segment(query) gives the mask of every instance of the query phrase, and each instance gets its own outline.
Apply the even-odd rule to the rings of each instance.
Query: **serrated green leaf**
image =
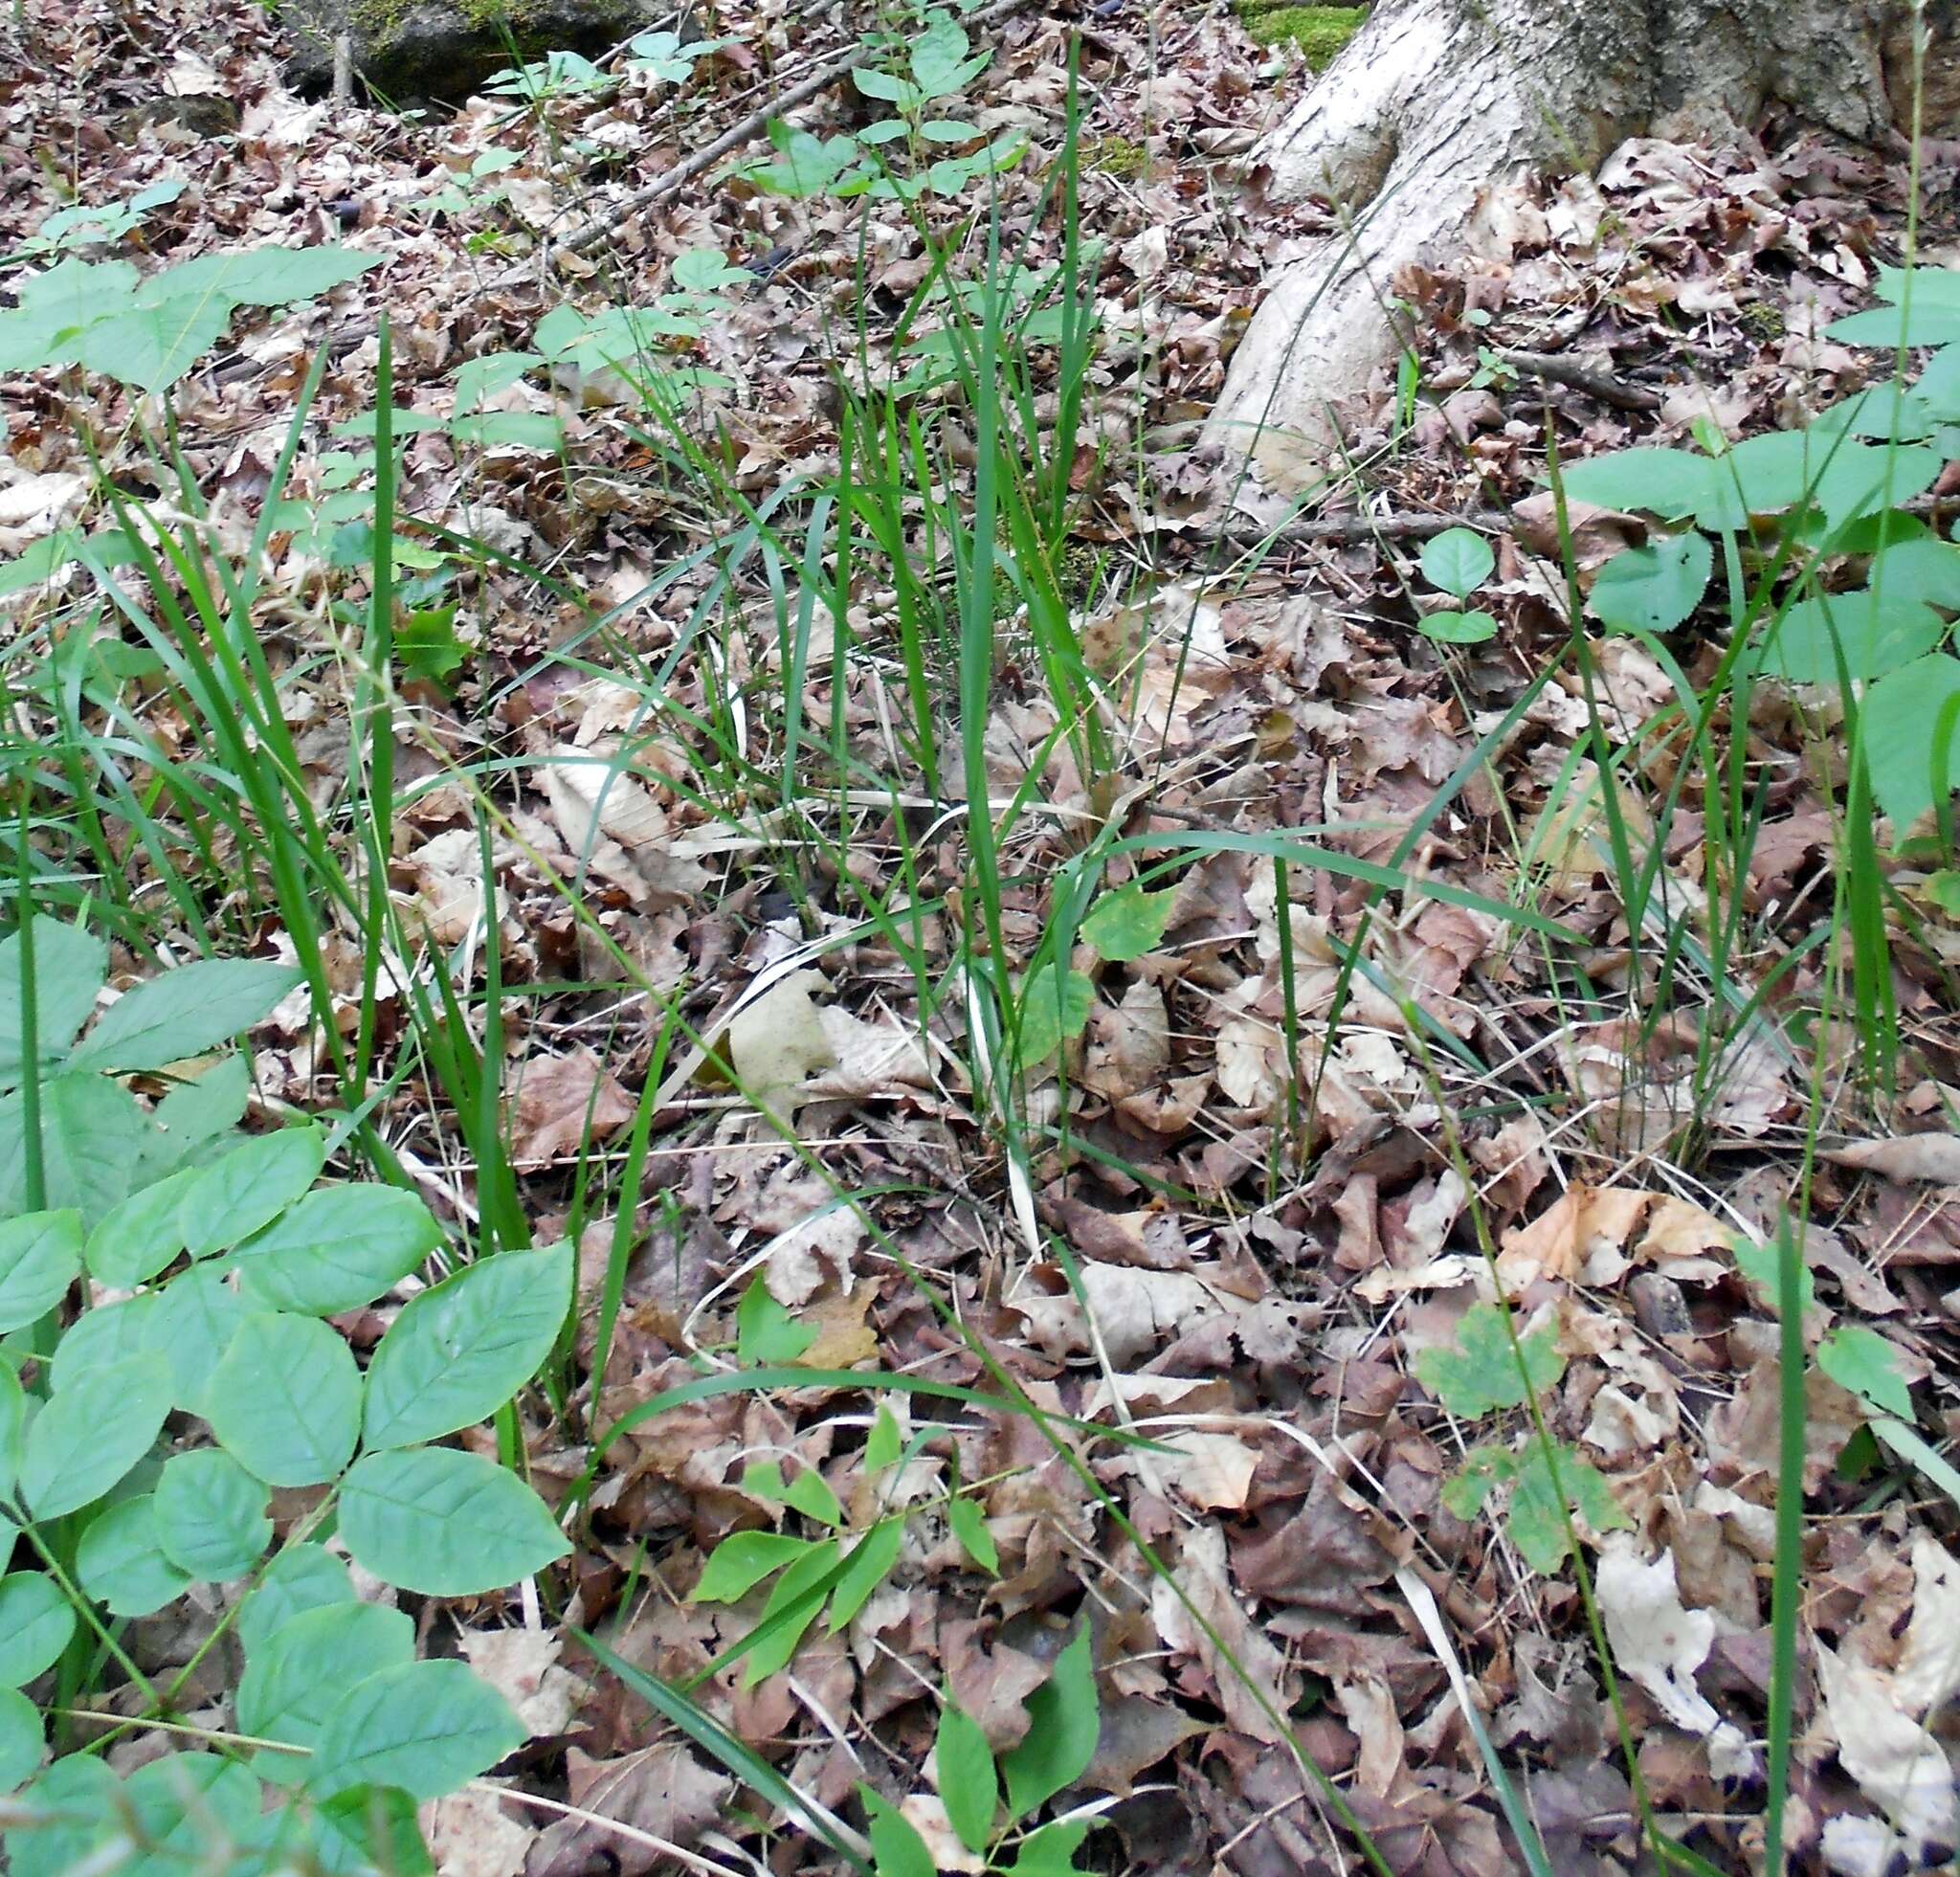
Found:
[[[286,1545],[273,1559],[238,1610],[237,1634],[249,1661],[285,1622],[305,1612],[357,1601],[346,1563],[319,1544],[304,1542]]]
[[[1712,574],[1713,551],[1704,535],[1687,531],[1644,547],[1630,547],[1615,555],[1600,569],[1590,594],[1591,611],[1608,627],[1622,631],[1670,632],[1687,620],[1700,603]]]
[[[36,913],[33,925],[36,1002],[37,1058],[46,1066],[59,1061],[94,1007],[96,996],[106,977],[107,953],[105,942],[80,927]],[[11,1086],[23,1078],[21,936],[17,928],[0,942],[0,1086]]]
[[[723,1540],[709,1555],[689,1600],[700,1602],[730,1602],[738,1600],[768,1575],[805,1555],[812,1548],[810,1541],[772,1531],[753,1531],[737,1532]]]
[[[81,1270],[82,1235],[80,1215],[72,1209],[33,1213],[0,1223],[0,1332],[25,1328],[57,1307]]]
[[[197,1174],[185,1190],[182,1219],[187,1247],[193,1258],[203,1258],[242,1243],[298,1202],[318,1176],[325,1157],[325,1136],[318,1127],[306,1124],[250,1138]]]
[[[328,1795],[361,1784],[395,1787],[425,1802],[453,1792],[522,1745],[528,1734],[506,1702],[459,1661],[443,1659],[410,1663],[368,1677],[346,1691],[324,1718],[307,1783],[312,1791]]]
[[[31,1515],[41,1522],[73,1511],[102,1497],[149,1453],[173,1402],[168,1366],[155,1356],[146,1354],[100,1370],[97,1389],[53,1396],[27,1430],[19,1476],[20,1490]],[[104,1414],[104,1401],[115,1403],[114,1414]]]
[[[1486,1447],[1471,1451],[1459,1470],[1444,1481],[1438,1496],[1450,1514],[1467,1523],[1480,1514],[1497,1485],[1510,1483],[1516,1476],[1516,1458],[1503,1449]]]
[[[1078,1781],[1093,1758],[1100,1726],[1090,1628],[1085,1620],[1056,1661],[1048,1679],[1025,1703],[1031,1720],[1026,1736],[1001,1759],[1011,1815],[1016,1822],[1031,1816],[1042,1803]]]
[[[949,1822],[963,1844],[971,1852],[983,1852],[990,1842],[998,1799],[998,1782],[993,1757],[985,1732],[948,1697],[943,1702],[934,1748],[936,1782]]]
[[[1914,1414],[1909,1389],[1897,1365],[1897,1352],[1885,1337],[1864,1325],[1842,1325],[1833,1330],[1816,1348],[1817,1365],[1833,1381],[1877,1408],[1909,1423]]]
[[[1531,1568],[1547,1575],[1560,1569],[1568,1555],[1567,1529],[1545,1443],[1533,1439],[1518,1462],[1515,1486],[1505,1525],[1521,1555]],[[1631,1524],[1613,1496],[1609,1482],[1563,1442],[1557,1448],[1558,1475],[1568,1496],[1568,1502],[1596,1532]]]
[[[770,1294],[760,1273],[749,1283],[737,1307],[737,1359],[746,1366],[773,1366],[791,1363],[817,1340],[817,1328],[797,1322],[789,1310]]]
[[[348,1602],[319,1607],[295,1614],[252,1650],[234,1697],[238,1730],[249,1736],[308,1748],[316,1748],[329,1713],[351,1687],[370,1676],[415,1660],[414,1623],[405,1613],[371,1603]],[[305,1760],[265,1753],[256,1758],[260,1772],[290,1784],[304,1776]]]
[[[961,1546],[980,1568],[997,1576],[999,1565],[997,1547],[988,1527],[984,1511],[978,1502],[962,1494],[951,1499],[947,1506],[948,1522]]]
[[[835,1634],[848,1625],[889,1574],[901,1551],[903,1533],[903,1517],[894,1516],[881,1521],[868,1530],[850,1552],[844,1570],[833,1589],[826,1618],[826,1633]]]
[[[39,1572],[22,1571],[0,1576],[0,1687],[17,1687],[40,1675],[60,1657],[76,1628],[77,1611],[51,1578]]]
[[[518,1477],[473,1454],[451,1449],[424,1448],[387,1451],[365,1456],[345,1474],[341,1487],[340,1533],[356,1562],[387,1582],[430,1596],[462,1596],[501,1588],[535,1574],[569,1551],[569,1545],[536,1494]]]
[[[240,1282],[247,1296],[265,1307],[322,1316],[334,1315],[370,1304],[415,1269],[441,1245],[442,1232],[427,1207],[411,1193],[376,1185],[328,1186],[310,1193],[237,1252]]]
[[[337,1478],[351,1460],[361,1428],[363,1378],[344,1338],[317,1318],[260,1311],[245,1317],[203,1390],[202,1412],[224,1449],[258,1479],[282,1487],[323,1484]]]
[[[531,1252],[506,1252],[479,1261],[409,1301],[384,1337],[368,1366],[363,1437],[369,1449],[421,1443],[488,1419],[530,1380],[549,1353],[571,1306],[574,1252],[568,1243]]]
[[[47,1749],[41,1716],[33,1703],[14,1688],[0,1689],[0,1797],[15,1792],[36,1771]]]
[[[1080,923],[1080,937],[1105,959],[1125,963],[1156,949],[1168,929],[1176,896],[1172,891],[1150,892],[1133,881],[1100,897]]]
[[[268,1488],[228,1454],[213,1447],[174,1455],[165,1464],[153,1494],[157,1538],[167,1559],[194,1579],[207,1582],[227,1582],[247,1573],[263,1553],[272,1539]]]
[[[77,1575],[83,1590],[118,1617],[133,1618],[151,1614],[183,1594],[193,1580],[164,1553],[158,1534],[152,1495],[143,1494],[120,1502],[96,1516],[82,1536],[77,1554]]]
[[[205,960],[183,965],[137,986],[105,1013],[72,1055],[71,1063],[110,1074],[155,1069],[220,1046],[259,1021],[301,978],[299,969],[255,960]]]
[[[1421,549],[1420,564],[1425,578],[1434,586],[1462,601],[1489,577],[1495,567],[1495,554],[1483,535],[1465,527],[1452,527],[1431,538]]]
[[[91,1275],[103,1285],[125,1289],[145,1282],[171,1263],[185,1248],[186,1237],[182,1217],[182,1201],[187,1189],[199,1175],[196,1170],[184,1169],[127,1196],[100,1219],[90,1234],[82,1255]]]
[[[1478,1304],[1466,1311],[1459,1326],[1457,1348],[1422,1350],[1415,1361],[1416,1375],[1454,1414],[1475,1419],[1499,1409],[1521,1405],[1526,1398],[1526,1389],[1511,1347],[1503,1315],[1495,1305]],[[1557,1328],[1549,1325],[1520,1340],[1532,1389],[1541,1392],[1554,1384],[1563,1373],[1564,1359],[1556,1349]]]

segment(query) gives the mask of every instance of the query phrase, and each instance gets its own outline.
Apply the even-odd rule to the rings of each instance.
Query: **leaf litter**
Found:
[[[1842,1048],[1827,1034],[1809,1050],[1731,1036],[1693,984],[1658,1022],[1643,1008],[1611,843],[1655,858],[1660,897],[1692,905],[1705,859],[1695,816],[1608,817],[1588,709],[1564,674],[1512,713],[1568,629],[1543,493],[1545,423],[1570,458],[1630,442],[1736,435],[1860,385],[1864,358],[1821,335],[1863,301],[1877,258],[1897,253],[1906,205],[1903,166],[1787,127],[1763,145],[1628,145],[1596,181],[1516,190],[1501,204],[1510,253],[1396,283],[1416,313],[1425,396],[1405,435],[1393,386],[1348,415],[1372,502],[1444,516],[1508,504],[1480,601],[1500,625],[1446,663],[1414,629],[1411,584],[1431,565],[1364,528],[1231,560],[1232,482],[1196,440],[1265,264],[1327,212],[1275,209],[1236,162],[1299,84],[1215,11],[1167,21],[1098,7],[1082,39],[1093,94],[1085,212],[1104,240],[1096,284],[1121,344],[1092,372],[1072,480],[1099,560],[1078,613],[1084,655],[1127,679],[1126,706],[1105,777],[1078,767],[1024,672],[1000,687],[985,740],[995,782],[1057,812],[1024,823],[1003,913],[1016,970],[1046,926],[1072,816],[1226,837],[1183,869],[1131,945],[1088,927],[1076,1034],[1058,1034],[1031,1097],[1071,1131],[1029,1169],[1036,1247],[1017,1224],[1008,1168],[981,1119],[958,1000],[925,1010],[899,958],[855,927],[836,864],[718,793],[715,752],[672,726],[712,720],[698,665],[671,663],[657,720],[640,674],[683,641],[705,574],[656,584],[714,522],[655,474],[614,370],[569,363],[476,402],[476,440],[433,430],[410,437],[404,512],[549,565],[555,589],[480,556],[460,582],[432,674],[407,685],[406,796],[390,878],[418,930],[539,987],[513,1029],[505,1125],[522,1199],[541,1243],[593,1152],[615,1155],[655,1068],[647,1014],[553,883],[572,881],[603,931],[662,994],[679,994],[702,1045],[663,1061],[604,1373],[559,1421],[525,1404],[533,1478],[548,1497],[591,1471],[590,1536],[549,1611],[456,1608],[460,1648],[508,1692],[534,1739],[503,1777],[428,1820],[444,1869],[818,1867],[826,1859],[568,1640],[572,1625],[669,1683],[828,1810],[863,1780],[902,1809],[946,1869],[974,1863],[933,1784],[934,1688],[947,1686],[997,1753],[1022,1738],[1070,1636],[1087,1636],[1102,1726],[1080,1794],[1151,1868],[1347,1868],[1323,1805],[1275,1742],[1285,1735],[1341,1786],[1393,1870],[1514,1868],[1464,1701],[1511,1756],[1558,1868],[1632,1868],[1634,1798],[1540,1477],[1498,1293],[1516,1327],[1592,1563],[1649,1801],[1723,1868],[1750,1856],[1767,1662],[1778,1384],[1775,1315],[1760,1261],[1795,1189],[1811,1082]],[[571,209],[552,145],[590,154],[580,214],[615,208],[735,118],[760,67],[848,42],[828,11],[747,9],[700,97],[636,81],[524,116],[499,101],[418,121],[301,100],[280,84],[265,15],[248,5],[157,11],[139,44],[105,4],[41,14],[0,108],[17,247],[64,203],[37,151],[72,148],[71,189],[101,205],[181,181],[131,252],[145,265],[259,242],[341,239],[384,263],[327,301],[246,318],[175,396],[216,540],[242,551],[307,360],[328,355],[317,432],[301,452],[296,493],[331,490],[326,425],[369,405],[386,307],[412,411],[457,414],[458,369],[535,342],[546,250],[589,309],[613,269],[651,293],[678,256],[735,256],[750,276],[686,346],[738,486],[753,500],[836,460],[830,327],[858,269],[887,316],[928,260],[906,219],[696,176],[603,249],[552,247]],[[1805,1488],[1821,1516],[1806,1566],[1793,1843],[1837,1871],[1952,1842],[1953,1508],[1857,1458],[1873,1400],[1944,1440],[1951,1397],[1960,1160],[1950,1129],[1949,919],[1894,931],[1910,1039],[1895,1134],[1843,1092],[1799,1228],[1818,1334],[1838,1340],[1807,1378]],[[698,1595],[733,1535],[815,1543],[914,1508],[888,1572],[845,1619],[760,1676],[714,1668],[769,1607],[759,1578],[731,1603]],[[84,517],[97,483],[76,438],[80,412],[111,472],[158,496],[128,444],[126,396],[25,376],[11,384],[0,548],[21,555]],[[274,530],[258,613],[323,800],[347,765],[345,693],[333,678],[332,543],[303,526]],[[1833,836],[1791,722],[1750,724],[1769,780],[1764,835],[1749,859],[1748,982],[1787,957]],[[873,1466],[872,1399],[822,1372],[869,1365],[962,1388],[988,1384],[977,1347],[1038,1405],[1158,1444],[1083,1448],[1130,1533],[1023,1419],[878,1397],[916,1451],[893,1471]],[[1072,22],[1029,11],[990,27],[979,115],[1053,145]],[[1326,846],[1389,864],[1413,818],[1469,771],[1409,860],[1410,890],[1372,909],[1366,875],[1274,870],[1244,838],[1326,823]],[[839,797],[836,848],[859,887],[881,892],[938,803]],[[633,1424],[600,1453],[596,1433],[750,1347],[812,1371],[809,1385],[700,1397]],[[404,1091],[391,1120],[460,1218],[474,1217],[475,1179],[454,1118]],[[1634,639],[1598,642],[1603,708],[1631,736],[1672,681]],[[325,1088],[301,1021],[260,1033],[257,1098],[306,1105]],[[745,683],[788,683],[766,593],[751,587],[720,656]],[[1634,413],[1484,357],[1558,350],[1656,399]],[[468,800],[448,764],[504,759],[503,825],[483,880]],[[807,670],[810,722],[881,734],[857,674]],[[1604,507],[1574,511],[1580,587],[1640,529]],[[877,1238],[731,1088],[732,1075],[848,1193],[863,1195]],[[1481,906],[1529,905],[1572,937],[1558,964]],[[360,1019],[360,934],[323,961],[349,1029]],[[580,1296],[594,1318],[612,1221],[586,1221]],[[1815,958],[1797,957],[1777,994],[1787,1006],[1815,989]],[[10,600],[18,630],[79,577]],[[849,123],[849,91],[818,97],[807,126]],[[960,1342],[922,1298],[914,1272],[969,1328]],[[141,1636],[143,1650],[188,1660],[197,1638]],[[1032,171],[1001,181],[1010,213],[1033,206]],[[154,734],[181,740],[167,696],[148,699]],[[394,1305],[343,1327],[369,1348]]]

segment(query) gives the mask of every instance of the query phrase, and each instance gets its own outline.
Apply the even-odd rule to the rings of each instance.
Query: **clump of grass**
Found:
[[[1274,5],[1271,0],[1236,0],[1235,11],[1250,35],[1261,46],[1294,45],[1311,71],[1323,72],[1355,34],[1367,18],[1368,9],[1360,6]]]

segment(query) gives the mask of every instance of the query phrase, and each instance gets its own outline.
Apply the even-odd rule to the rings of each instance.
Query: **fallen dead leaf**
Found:
[[[1946,1185],[1960,1184],[1960,1136],[1943,1133],[1926,1133],[1858,1143],[1842,1148],[1821,1151],[1820,1156],[1831,1163],[1888,1178],[1921,1180]]]
[[[522,1067],[511,1102],[510,1132],[513,1163],[522,1168],[545,1167],[574,1153],[583,1141],[602,1142],[634,1118],[636,1104],[590,1049],[580,1045],[561,1056],[532,1059]]]

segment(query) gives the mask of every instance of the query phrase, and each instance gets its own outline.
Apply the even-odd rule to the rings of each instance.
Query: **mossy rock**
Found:
[[[1324,71],[1361,28],[1368,16],[1368,8],[1361,6],[1296,5],[1275,4],[1273,0],[1235,0],[1235,11],[1253,39],[1263,46],[1292,45],[1314,73]]]
[[[304,93],[323,90],[332,82],[334,42],[344,33],[352,38],[354,70],[377,95],[396,102],[433,101],[459,102],[511,62],[509,41],[515,41],[520,58],[527,61],[560,50],[596,56],[652,23],[657,0],[274,0],[276,12],[295,43],[286,68],[288,80]]]

